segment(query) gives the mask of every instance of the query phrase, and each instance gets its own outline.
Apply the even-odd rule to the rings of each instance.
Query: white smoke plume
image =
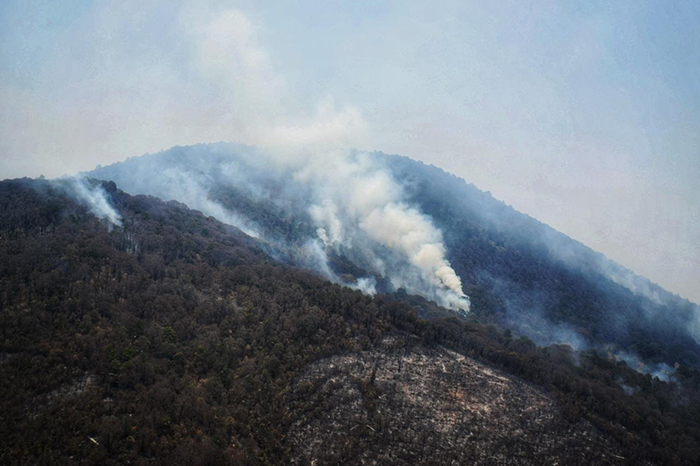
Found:
[[[258,44],[257,29],[240,10],[228,10],[198,23],[198,61],[221,88],[228,89],[235,100],[232,106],[246,109],[245,136],[253,142],[266,147],[279,168],[292,171],[297,182],[309,184],[317,200],[308,210],[319,228],[319,236],[327,247],[355,247],[357,242],[367,238],[406,257],[409,263],[419,271],[421,279],[408,282],[400,278],[400,274],[387,273],[394,285],[425,294],[433,287],[433,295],[450,308],[469,309],[469,300],[463,292],[461,282],[445,257],[445,248],[441,233],[426,216],[403,201],[403,191],[387,170],[377,164],[369,155],[338,148],[361,140],[368,126],[359,110],[349,105],[337,110],[332,97],[323,98],[310,116],[289,111],[290,97],[285,79],[275,73],[268,52]]]
[[[166,200],[177,200],[185,204],[192,209],[199,210],[227,224],[234,225],[250,236],[257,238],[261,236],[254,225],[243,217],[232,212],[213,200],[209,199],[207,185],[211,180],[205,175],[181,172],[177,170],[167,170],[158,173],[158,176],[152,176],[149,183],[160,185],[157,191],[158,196]]]
[[[298,256],[302,264],[320,273],[324,276],[334,281],[340,281],[339,277],[333,272],[328,263],[328,258],[323,247],[317,239],[313,239],[305,242],[305,243],[300,249]]]
[[[294,173],[297,181],[313,187],[317,200],[308,210],[319,228],[319,236],[328,247],[356,247],[367,243],[363,240],[368,239],[405,257],[410,265],[420,272],[420,280],[406,280],[403,274],[387,274],[393,285],[424,294],[433,294],[445,307],[469,310],[469,301],[462,289],[461,281],[445,257],[446,253],[441,231],[434,226],[430,218],[405,203],[403,189],[370,153],[337,150],[308,155],[299,169]],[[374,272],[382,273],[383,263]]]
[[[373,295],[377,293],[376,286],[376,279],[373,277],[364,277],[357,279],[356,283],[347,285],[351,288],[358,290],[367,295]]]
[[[68,179],[68,187],[71,192],[79,202],[87,206],[92,213],[99,218],[106,220],[110,226],[122,226],[122,221],[121,216],[110,204],[106,193],[101,185],[91,185],[84,177],[72,177]]]
[[[300,249],[298,259],[302,265],[310,268],[321,274],[334,282],[341,283],[350,288],[358,290],[367,295],[373,295],[377,293],[376,286],[376,279],[373,277],[363,277],[359,278],[354,281],[345,281],[334,272],[330,266],[323,242],[320,238],[307,240]]]
[[[361,268],[386,279],[396,288],[400,287],[454,309],[469,309],[469,301],[462,289],[461,281],[448,262],[441,231],[434,226],[431,219],[406,202],[404,192],[389,170],[370,154],[347,149],[361,144],[370,128],[358,109],[350,105],[337,106],[331,95],[323,96],[315,106],[299,102],[286,79],[275,71],[271,58],[258,39],[260,29],[238,10],[201,11],[195,8],[182,15],[193,44],[193,66],[218,97],[217,105],[227,106],[232,138],[261,148],[238,154],[238,161],[197,158],[179,163],[174,170],[159,168],[158,161],[146,171],[130,173],[127,183],[117,182],[128,191],[149,193],[167,199],[175,199],[274,244],[279,238],[265,238],[255,224],[211,197],[211,186],[226,185],[244,192],[255,200],[270,202],[293,216],[302,209],[315,225],[317,234],[299,246],[295,254],[299,261],[332,280],[369,292],[376,290],[374,279],[346,282],[335,274],[329,265],[328,254],[333,249],[353,258]],[[261,186],[271,180],[272,188]]]
[[[258,41],[258,28],[241,12],[234,9],[216,13],[208,13],[195,19],[196,62],[225,99],[230,97],[232,110],[239,125],[239,138],[266,148],[278,169],[292,173],[296,181],[310,185],[316,201],[308,210],[318,227],[319,237],[327,247],[357,247],[359,241],[371,240],[402,255],[419,271],[420,279],[403,280],[400,274],[387,274],[393,284],[424,294],[432,287],[432,295],[447,307],[469,309],[469,301],[462,289],[461,281],[447,261],[441,233],[426,216],[403,201],[403,191],[395,180],[367,154],[359,154],[342,148],[362,140],[368,126],[360,111],[349,105],[338,110],[331,95],[322,99],[311,114],[289,110],[305,106],[295,105],[286,80],[275,71],[270,56]],[[321,270],[327,276],[329,270]]]
[[[619,351],[615,353],[609,352],[609,358],[619,361],[624,361],[632,369],[641,373],[648,373],[653,377],[657,377],[660,381],[668,382],[675,379],[675,368],[665,363],[646,363],[638,355],[624,351]]]

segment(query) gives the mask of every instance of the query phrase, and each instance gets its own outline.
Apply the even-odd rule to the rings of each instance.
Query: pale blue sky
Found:
[[[265,144],[266,124],[285,127],[302,120],[308,138],[328,137],[361,148],[402,154],[441,166],[521,210],[549,224],[686,298],[700,301],[700,33],[700,3],[693,1],[644,2],[448,1],[240,1],[118,1],[110,2],[5,0],[0,7],[0,178],[70,173],[179,144],[225,140]]]

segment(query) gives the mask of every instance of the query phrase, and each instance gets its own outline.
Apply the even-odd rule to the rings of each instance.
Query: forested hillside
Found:
[[[532,338],[540,344],[565,343],[577,348],[605,348],[609,351],[628,351],[638,355],[651,366],[663,362],[672,365],[678,363],[700,367],[700,307],[668,292],[590,249],[485,193],[436,167],[428,166],[404,157],[391,156],[391,165],[398,178],[404,182],[413,202],[429,213],[444,232],[451,262],[468,287],[468,294],[490,318]]]
[[[501,325],[542,345],[567,344],[578,350],[593,349],[629,363],[636,368],[668,379],[676,363],[700,369],[700,307],[672,294],[579,243],[438,168],[403,157],[374,153],[349,155],[351,167],[368,158],[371,169],[366,179],[377,173],[393,180],[402,193],[402,201],[422,214],[440,230],[449,263],[460,278],[465,292],[473,302],[473,310],[487,321]],[[115,181],[129,191],[178,200],[245,229],[276,248],[277,258],[311,268],[336,282],[350,284],[363,277],[370,277],[376,291],[391,292],[404,285],[402,272],[410,267],[399,255],[386,253],[390,249],[365,240],[355,229],[345,234],[345,240],[325,245],[325,252],[307,246],[319,244],[319,227],[328,228],[311,214],[326,208],[327,185],[317,194],[312,183],[299,182],[299,173],[306,169],[278,168],[269,156],[254,148],[233,144],[217,143],[175,148],[159,153],[135,158],[90,172],[94,176]],[[409,291],[440,303],[439,299],[418,285]],[[355,225],[358,221],[340,216],[336,223]]]
[[[84,202],[74,197],[57,182],[26,179],[0,182],[0,464],[152,463],[165,464],[278,464],[338,461],[354,465],[366,460],[397,464],[460,462],[482,464],[542,464],[543,454],[564,464],[696,464],[700,449],[700,373],[681,363],[668,384],[591,352],[574,353],[568,346],[537,347],[531,340],[490,324],[494,311],[488,293],[473,295],[471,314],[457,314],[403,291],[372,296],[335,284],[312,271],[294,268],[270,258],[269,246],[181,204],[125,194],[112,183],[92,182],[119,214],[120,226],[95,216]],[[422,374],[442,389],[455,386],[443,401],[439,391],[421,392],[415,381]],[[333,438],[328,449],[312,447]],[[475,420],[466,425],[454,421],[454,417]],[[500,456],[488,453],[496,445]]]

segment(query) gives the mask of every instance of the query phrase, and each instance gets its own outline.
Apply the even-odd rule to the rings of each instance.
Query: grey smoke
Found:
[[[285,78],[278,73],[265,49],[259,44],[256,28],[242,12],[232,9],[213,16],[200,16],[195,33],[199,63],[213,84],[223,89],[232,91],[232,107],[255,109],[242,131],[247,139],[266,149],[268,170],[271,162],[277,170],[291,175],[298,183],[311,185],[315,201],[309,212],[318,227],[317,233],[329,248],[342,244],[352,249],[354,236],[363,236],[404,256],[421,277],[423,285],[416,289],[411,282],[406,284],[419,293],[430,292],[447,307],[469,309],[469,301],[462,290],[461,281],[445,258],[445,249],[441,233],[426,216],[405,203],[401,188],[386,170],[376,164],[374,158],[343,149],[364,139],[368,126],[360,110],[351,105],[337,106],[330,94],[320,100],[311,112],[299,113],[294,105]],[[395,286],[402,286],[391,273],[390,278]]]
[[[643,312],[643,317],[651,321],[663,320],[667,322],[672,321],[687,332],[700,345],[700,306],[665,290],[645,277],[640,276],[623,266],[581,244],[546,226],[542,231],[542,244],[545,245],[551,256],[563,262],[569,269],[580,271],[595,281],[597,276],[603,277],[624,288],[637,297],[636,301]]]
[[[329,265],[328,256],[331,252],[342,255],[370,274],[387,279],[394,289],[402,288],[453,309],[469,309],[469,301],[462,291],[461,282],[445,257],[446,250],[440,230],[416,207],[406,201],[404,191],[379,156],[358,151],[318,149],[278,152],[224,143],[173,149],[165,153],[146,156],[95,170],[89,176],[115,181],[125,191],[136,194],[149,194],[168,200],[177,200],[257,237],[292,255],[300,265],[313,269],[330,280],[370,293],[377,290],[371,279],[346,281],[335,274]],[[274,206],[279,216],[302,225],[295,234],[305,236],[302,242],[296,239],[290,242],[271,232],[222,200],[222,192],[225,199],[229,192],[248,199],[258,206]]]
[[[631,368],[636,371],[642,373],[649,374],[653,377],[655,377],[662,381],[667,382],[671,381],[674,377],[675,369],[667,364],[665,363],[646,363],[638,356],[632,353],[624,351],[619,351],[612,354],[612,358],[616,360],[623,361]]]
[[[461,280],[456,274],[445,257],[446,248],[444,244],[441,231],[435,227],[430,218],[405,202],[405,194],[388,169],[370,154],[344,150],[309,155],[303,158],[303,163],[294,173],[294,179],[312,187],[317,200],[309,208],[309,213],[316,224],[318,237],[329,247],[356,247],[358,242],[367,239],[392,250],[406,258],[411,267],[419,273],[425,289],[421,290],[419,285],[405,280],[398,274],[387,274],[395,288],[403,287],[425,295],[431,287],[442,304],[453,309],[469,309],[469,301],[462,289]],[[372,271],[381,272],[381,263],[379,268]]]
[[[308,239],[300,249],[298,256],[302,264],[319,273],[332,281],[339,282],[340,280],[330,267],[327,255],[321,242],[317,239]]]
[[[363,141],[369,129],[361,111],[351,105],[337,105],[331,95],[323,96],[315,106],[296,102],[285,78],[277,73],[270,57],[258,41],[257,28],[241,11],[232,9],[214,14],[193,10],[191,38],[198,68],[212,89],[218,90],[221,105],[229,105],[232,112],[245,118],[235,118],[235,139],[253,143],[262,149],[240,152],[237,159],[216,163],[203,157],[180,161],[171,167],[156,164],[149,170],[114,179],[126,192],[151,194],[167,199],[175,199],[257,237],[264,236],[258,227],[242,213],[225,207],[210,194],[213,187],[227,187],[244,191],[252,200],[271,202],[289,214],[309,218],[315,228],[316,236],[323,244],[323,248],[307,241],[298,253],[305,260],[312,257],[323,275],[335,279],[321,256],[332,250],[348,250],[369,272],[387,278],[395,288],[401,287],[453,309],[469,309],[469,298],[463,293],[461,281],[448,261],[441,231],[415,206],[407,202],[402,188],[375,156],[347,149]],[[271,179],[274,189],[266,189],[265,182]],[[279,244],[279,238],[261,238]],[[354,253],[362,248],[373,253]],[[104,176],[98,169],[94,176]],[[300,113],[299,108],[312,109]]]
[[[376,279],[373,277],[362,277],[357,280],[355,284],[350,284],[349,287],[359,290],[363,293],[369,295],[373,295],[377,293],[376,286]]]
[[[377,293],[376,287],[377,283],[375,278],[371,276],[367,277],[361,277],[354,280],[348,280],[340,277],[331,269],[326,249],[322,240],[317,238],[307,240],[299,250],[297,257],[299,259],[300,265],[305,266],[313,270],[334,282],[339,283],[368,295],[373,295]]]
[[[628,396],[632,396],[640,391],[640,388],[636,386],[631,386],[625,383],[625,380],[621,377],[619,377],[615,380],[618,384]]]
[[[73,195],[76,200],[87,207],[97,217],[107,221],[110,226],[122,226],[122,220],[121,216],[108,200],[108,195],[100,184],[92,184],[83,177],[75,176],[66,179],[68,192]]]
[[[590,346],[586,339],[570,325],[562,322],[554,322],[548,318],[545,311],[546,305],[546,298],[543,293],[537,290],[527,290],[510,281],[496,277],[484,271],[479,271],[479,278],[488,283],[501,298],[505,307],[506,319],[509,327],[518,334],[526,335],[540,346],[559,345],[567,345],[577,352],[587,350]]]

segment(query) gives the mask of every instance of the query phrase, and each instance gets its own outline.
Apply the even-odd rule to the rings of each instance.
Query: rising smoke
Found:
[[[309,213],[318,227],[317,234],[327,247],[337,247],[353,248],[367,245],[367,239],[405,257],[412,267],[420,271],[420,280],[407,280],[400,274],[386,274],[394,286],[417,290],[416,282],[423,282],[427,286],[422,295],[431,287],[443,305],[452,308],[469,310],[469,302],[462,290],[461,280],[456,274],[445,257],[445,248],[441,233],[428,217],[404,202],[403,191],[387,169],[377,159],[366,153],[338,150],[318,156],[306,158],[307,162],[294,174],[297,181],[314,187],[316,202],[309,207]],[[384,262],[375,262],[374,273],[386,272]]]
[[[619,351],[614,353],[609,353],[609,358],[619,361],[623,361],[632,369],[638,372],[648,374],[661,380],[667,382],[675,378],[675,369],[667,364],[662,362],[658,363],[650,363],[646,362],[636,354],[625,351]]]
[[[441,231],[418,208],[407,203],[403,189],[377,157],[347,148],[363,141],[369,126],[358,109],[349,105],[338,107],[331,96],[326,96],[309,112],[301,112],[285,79],[276,73],[268,53],[258,43],[256,27],[238,10],[229,10],[212,15],[193,15],[191,32],[197,53],[194,61],[202,74],[230,105],[236,122],[233,137],[262,148],[254,152],[246,151],[228,159],[207,160],[203,157],[166,162],[167,166],[159,165],[160,159],[147,170],[134,170],[116,177],[114,168],[93,172],[93,176],[111,178],[128,192],[149,194],[180,201],[278,246],[298,248],[295,254],[302,262],[335,281],[342,282],[329,265],[327,253],[341,251],[361,268],[388,280],[394,288],[404,288],[453,309],[469,309],[469,298],[463,293],[461,281],[448,262]],[[244,192],[256,201],[269,201],[293,216],[304,217],[312,223],[316,234],[297,244],[280,244],[280,238],[265,236],[257,224],[212,198],[211,192],[223,185]],[[368,292],[375,290],[374,280],[369,276],[346,284]]]
[[[77,176],[65,179],[67,191],[74,199],[88,208],[92,214],[99,218],[107,221],[109,226],[122,226],[122,221],[121,216],[108,200],[108,196],[101,184],[95,184],[91,183],[83,177]]]

